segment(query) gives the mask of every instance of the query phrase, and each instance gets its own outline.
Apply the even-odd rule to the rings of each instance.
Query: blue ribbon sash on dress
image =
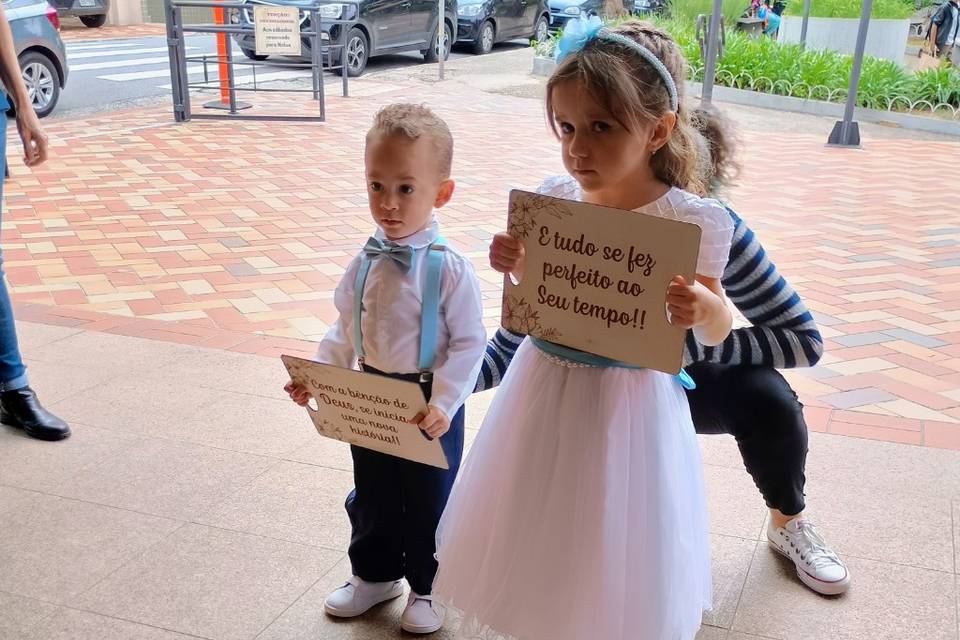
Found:
[[[548,354],[571,362],[604,368],[619,368],[639,370],[645,368],[597,355],[574,349],[531,336],[530,337],[534,345],[542,351]],[[692,377],[682,368],[679,373],[673,376],[681,386],[688,390],[692,390],[697,387]]]

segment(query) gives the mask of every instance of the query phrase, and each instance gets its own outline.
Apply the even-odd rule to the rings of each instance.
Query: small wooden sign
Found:
[[[506,277],[503,297],[502,326],[513,331],[528,334],[562,345],[639,366],[675,374],[681,370],[685,330],[669,324],[665,304],[667,287],[675,275],[682,275],[689,283],[694,281],[701,231],[695,224],[514,190],[511,194],[508,227],[510,234],[523,242],[525,249],[525,273],[519,285]]]
[[[308,406],[307,410],[318,433],[323,436],[405,459],[445,469],[449,466],[439,440],[430,440],[423,431],[409,421],[419,414],[427,413],[427,404],[422,391],[418,384],[375,374],[337,367],[287,355],[280,356],[293,382],[303,385],[313,396],[317,409]]]
[[[293,6],[278,6],[257,4],[253,6],[255,31],[254,30],[256,55],[278,55],[301,56],[301,42],[300,13],[298,8]]]

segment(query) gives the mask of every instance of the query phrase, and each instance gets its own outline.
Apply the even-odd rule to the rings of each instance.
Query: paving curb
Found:
[[[844,112],[843,104],[776,95],[715,85],[713,89],[714,98],[718,101],[755,107],[841,119]],[[951,136],[960,137],[960,120],[941,120],[936,118],[862,108],[856,108],[855,113],[855,120],[878,124],[895,125],[902,128]],[[702,89],[702,83],[687,83],[694,95],[700,96]]]

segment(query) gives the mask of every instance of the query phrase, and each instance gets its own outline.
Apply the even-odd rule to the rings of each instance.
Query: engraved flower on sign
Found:
[[[562,335],[556,328],[545,327],[540,324],[540,313],[524,298],[513,296],[507,296],[502,310],[502,324],[507,328],[517,332],[536,336],[549,340],[555,340]]]
[[[333,423],[326,419],[322,419],[318,425],[318,429],[322,434],[326,435],[330,435],[336,431],[336,427]]]
[[[521,310],[518,321],[520,328],[520,332],[526,334],[535,333],[539,333],[539,312],[533,309],[533,307],[528,305]]]
[[[563,217],[573,215],[564,208],[557,199],[540,195],[526,195],[513,199],[509,215],[509,233],[516,238],[525,240],[536,227],[539,216],[548,215],[559,220]]]
[[[539,337],[547,341],[557,341],[561,336],[561,332],[554,328],[548,328],[540,331]]]
[[[504,303],[502,313],[502,323],[505,327],[510,328],[518,326],[521,308],[526,305],[525,299],[513,296],[508,296]]]

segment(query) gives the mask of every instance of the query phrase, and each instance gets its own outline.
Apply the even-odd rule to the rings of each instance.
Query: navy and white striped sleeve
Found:
[[[815,365],[823,353],[823,341],[813,317],[796,292],[778,272],[753,232],[734,212],[727,209],[735,225],[729,259],[722,278],[722,285],[728,297],[753,326],[734,329],[723,343],[714,347],[705,347],[697,342],[692,332],[688,333],[685,354],[685,363],[706,362],[735,365],[740,364],[762,365],[777,368],[809,367]]]
[[[500,384],[512,359],[524,338],[523,334],[512,332],[500,327],[494,336],[488,341],[474,393],[494,388]]]

